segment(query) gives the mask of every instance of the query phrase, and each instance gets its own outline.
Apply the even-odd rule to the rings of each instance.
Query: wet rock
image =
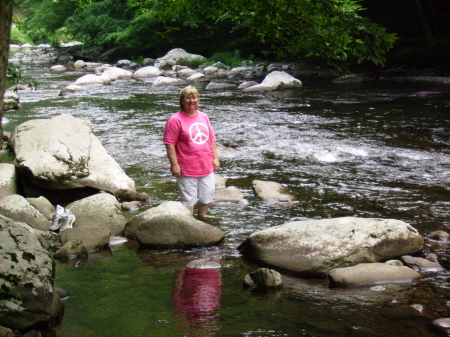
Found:
[[[81,241],[83,243],[87,250],[91,250],[100,249],[108,245],[112,234],[110,230],[104,227],[94,226],[87,226],[85,227],[71,228],[67,229],[62,232],[58,234],[57,239],[64,245],[70,241],[77,240]]]
[[[348,75],[344,75],[338,78],[333,80],[332,83],[344,84],[355,83],[361,83],[370,79],[365,76],[356,74],[346,74]]]
[[[25,223],[36,229],[47,231],[52,223],[40,212],[33,206],[22,196],[17,194],[14,194],[3,197],[0,201],[0,214],[7,217],[17,221]]]
[[[8,328],[1,326],[0,327],[0,337],[13,337],[15,336],[12,330]]]
[[[184,50],[180,48],[176,48],[171,50],[164,56],[155,60],[155,66],[161,69],[170,69],[174,65],[185,65],[195,59],[201,59],[206,61],[206,58],[200,55],[194,54],[189,53]]]
[[[152,200],[152,197],[146,193],[138,192],[131,190],[121,189],[114,192],[114,196],[119,199],[117,200],[124,201],[138,201],[147,202]]]
[[[258,82],[254,81],[247,81],[242,83],[237,87],[240,89],[244,89],[254,86],[258,84]]]
[[[13,164],[9,164],[3,163],[1,164],[0,165],[0,199],[4,197],[5,196],[15,194],[17,193],[17,177],[15,167]]]
[[[152,86],[156,87],[157,86],[173,86],[182,85],[186,83],[186,81],[182,79],[169,77],[163,76],[159,76],[153,81]]]
[[[145,221],[141,224],[136,232],[136,238],[142,248],[178,248],[203,247],[215,245],[219,243],[224,239],[225,233],[220,229],[198,220],[191,216],[177,216],[159,215]]]
[[[401,257],[402,261],[408,266],[413,269],[420,272],[441,272],[445,270],[439,263],[426,259],[419,257],[415,257],[407,255]]]
[[[146,66],[135,71],[133,75],[133,78],[137,79],[146,78],[153,78],[162,75],[162,71],[157,67],[153,66]]]
[[[216,73],[217,73],[218,69],[217,67],[213,66],[208,66],[203,69],[203,73],[206,75],[212,75]]]
[[[200,81],[204,82],[205,81],[209,81],[203,73],[197,72],[187,78],[187,81],[192,82],[196,82]]]
[[[86,68],[87,66],[86,62],[82,60],[78,60],[74,62],[74,67],[75,69],[79,69]]]
[[[62,89],[61,90],[58,96],[64,96],[68,94],[82,92],[86,91],[86,89],[79,85],[76,85],[72,84],[67,86]]]
[[[65,71],[68,69],[65,66],[61,65],[55,65],[51,67],[50,70],[53,71]]]
[[[399,260],[388,260],[390,261],[386,261],[385,263],[390,265],[400,267],[404,266],[404,264]]]
[[[433,326],[445,334],[449,334],[448,333],[450,330],[450,318],[441,318],[433,320]]]
[[[214,195],[214,201],[219,202],[231,202],[243,204],[248,204],[248,202],[245,198],[243,194],[237,187],[233,186],[228,186],[230,187],[216,189]]]
[[[128,212],[137,210],[142,206],[142,202],[138,201],[132,201],[128,202],[125,202],[121,203],[121,206],[122,210]]]
[[[107,85],[111,85],[111,79],[110,79],[106,77],[100,76],[93,74],[87,74],[77,79],[74,84],[77,85],[92,85],[96,84]]]
[[[97,194],[74,202],[66,206],[75,216],[76,220],[73,226],[74,228],[95,226],[99,227],[103,227],[111,231],[115,235],[122,235],[126,221],[120,205],[114,196],[108,193],[99,193]]]
[[[248,274],[244,277],[244,287],[249,288],[256,288],[264,290],[265,289],[276,289],[282,287],[283,284],[281,274],[273,269],[261,268],[256,271]]]
[[[19,98],[17,94],[16,93],[12,94],[10,93],[6,94],[6,92],[3,99],[4,106],[3,107],[5,111],[10,110],[18,110],[20,107]]]
[[[271,91],[289,88],[302,88],[302,82],[294,77],[283,71],[273,71],[267,75],[263,81],[259,84],[243,89],[243,92],[266,91]]]
[[[283,185],[276,182],[268,181],[255,180],[252,182],[256,195],[257,193],[258,198],[262,200],[267,203],[279,206],[290,206],[298,202],[296,198],[290,194],[289,190]]]
[[[450,235],[446,232],[442,230],[437,230],[439,231],[433,231],[425,237],[432,240],[443,241],[445,242],[449,240],[449,237]]]
[[[72,240],[63,245],[54,255],[53,257],[58,260],[64,261],[65,260],[73,260],[81,258],[85,258],[88,257],[88,252],[86,248],[81,240]]]
[[[41,196],[37,198],[26,198],[27,201],[41,213],[49,220],[53,219],[52,218],[53,213],[54,214],[56,210],[54,206],[52,205],[48,199],[42,196]]]
[[[197,73],[196,71],[190,68],[186,68],[178,71],[177,74],[178,77],[187,78]]]
[[[15,163],[17,170],[27,178],[27,185],[60,190],[84,187],[113,192],[119,189],[135,190],[134,181],[128,177],[117,163],[106,151],[98,139],[91,131],[91,122],[77,119],[70,115],[60,115],[49,119],[40,119],[30,120],[17,126],[12,136],[11,143],[16,156]]]
[[[139,214],[130,219],[126,224],[124,230],[124,236],[131,237],[135,237],[136,233],[138,229],[144,222],[153,218],[160,215],[175,216],[191,216],[189,211],[181,202],[169,201],[163,203],[156,207],[151,208],[142,213]]]
[[[437,254],[433,253],[430,253],[426,255],[425,258],[426,259],[430,261],[437,262],[438,262],[438,258]]]
[[[332,219],[297,221],[273,227],[251,234],[239,247],[240,252],[249,258],[265,264],[295,273],[323,277],[333,268],[345,267],[365,262],[378,262],[396,258],[400,255],[411,254],[418,252],[423,248],[424,242],[417,230],[403,221],[388,219],[345,217]]]
[[[61,299],[65,299],[70,296],[70,293],[66,290],[60,287],[56,286],[55,285],[54,289],[58,295]]]
[[[5,295],[0,302],[0,320],[4,326],[14,330],[24,330],[38,324],[48,323],[50,319],[50,313],[49,309],[53,301],[54,263],[50,253],[43,246],[35,231],[29,226],[4,217],[0,215],[0,242],[2,247],[0,251],[0,288]]]
[[[108,78],[113,81],[116,80],[125,80],[130,79],[133,77],[133,73],[130,71],[117,67],[109,67],[102,73],[102,77],[107,78]]]
[[[224,90],[236,88],[237,86],[236,84],[228,83],[216,82],[212,82],[208,84],[205,89],[208,90]]]
[[[243,66],[239,66],[241,67],[236,67],[231,69],[228,73],[228,77],[233,78],[243,78],[248,76],[253,73],[253,69],[251,67]]]
[[[396,283],[411,282],[420,278],[421,276],[419,273],[410,268],[405,266],[401,267],[394,266],[384,263],[363,263],[358,265],[349,267],[332,269],[329,273],[331,287],[367,286],[391,283]]]
[[[221,188],[225,188],[227,180],[221,176],[217,174],[214,174],[215,180],[215,188],[217,189]]]

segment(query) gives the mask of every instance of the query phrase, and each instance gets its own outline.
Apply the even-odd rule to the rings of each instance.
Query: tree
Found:
[[[266,55],[273,55],[280,58],[288,57],[309,56],[313,55],[332,63],[353,59],[358,62],[369,61],[377,65],[383,65],[385,61],[385,55],[392,47],[397,38],[394,33],[388,33],[385,28],[360,15],[363,10],[360,0],[230,0],[134,0],[135,5],[142,8],[142,12],[157,9],[157,17],[164,18],[173,23],[166,28],[178,31],[200,27],[205,31],[217,32],[223,24],[227,27],[232,23],[231,33],[242,29],[250,39],[258,40],[263,48]],[[163,36],[168,32],[158,32]]]
[[[0,140],[3,139],[3,128],[2,121],[4,113],[4,103],[3,101],[6,84],[6,76],[8,61],[10,38],[12,20],[13,0],[0,0],[0,34],[3,38],[0,39]]]

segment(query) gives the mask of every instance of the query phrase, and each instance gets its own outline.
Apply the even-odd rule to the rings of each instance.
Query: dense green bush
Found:
[[[11,32],[10,44],[16,44],[21,45],[27,43],[32,43],[32,41],[30,37],[28,35],[21,31],[16,27],[12,27]]]

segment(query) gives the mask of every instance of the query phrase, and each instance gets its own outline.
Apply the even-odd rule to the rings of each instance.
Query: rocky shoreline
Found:
[[[0,301],[0,321],[5,329],[0,330],[0,336],[18,335],[33,329],[41,329],[59,324],[63,316],[64,306],[62,291],[54,286],[55,260],[85,259],[89,251],[103,249],[118,239],[134,238],[142,248],[182,248],[218,245],[226,235],[223,231],[189,215],[185,207],[177,202],[166,202],[140,213],[127,221],[124,215],[128,207],[138,207],[152,203],[152,196],[137,192],[134,183],[105,151],[90,129],[90,123],[76,119],[68,115],[61,115],[48,120],[32,120],[18,126],[9,139],[15,158],[14,164],[0,164],[0,255],[2,259],[0,285],[7,295]],[[281,287],[280,277],[273,269],[302,276],[328,278],[332,287],[369,286],[390,283],[411,283],[430,273],[441,273],[445,271],[430,247],[434,245],[447,245],[449,234],[440,230],[425,236],[404,222],[390,219],[337,218],[332,219],[292,222],[254,233],[238,248],[245,257],[271,269],[266,268],[246,277],[247,287]],[[61,56],[48,46],[43,46],[10,60],[17,63],[36,62],[51,63],[50,72],[78,71],[81,75],[75,82],[62,90],[60,95],[69,95],[81,91],[89,91],[92,85],[109,85],[118,79],[150,82],[154,85],[183,85],[190,83],[204,85],[206,90],[223,90],[240,88],[243,92],[276,90],[301,87],[301,81],[296,78],[302,71],[297,65],[275,64],[267,66],[251,64],[231,69],[219,64],[192,69],[184,64],[202,56],[187,53],[179,49],[173,50],[161,59],[149,60],[153,65],[138,66],[127,60],[119,60],[114,65],[80,60],[73,60],[58,65]],[[284,186],[275,182],[255,180],[252,185],[258,198],[277,207],[291,207],[297,201]],[[246,203],[239,189],[226,187],[226,181],[217,175],[215,201]],[[67,226],[54,226],[59,202],[74,216]],[[432,323],[444,331],[448,329],[450,318],[439,318]],[[364,76],[341,79],[341,83],[370,79]],[[48,139],[50,130],[61,130],[66,132],[56,132]],[[448,78],[443,78],[439,84],[448,85]],[[19,185],[26,187],[21,195]]]

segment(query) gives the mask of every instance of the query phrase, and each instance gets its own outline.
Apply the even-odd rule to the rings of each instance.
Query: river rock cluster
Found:
[[[90,121],[77,119],[70,115],[60,115],[50,119],[30,120],[16,127],[9,141],[15,157],[13,164],[0,164],[0,286],[4,295],[0,300],[0,334],[17,333],[60,322],[64,313],[63,291],[54,286],[55,260],[86,260],[90,251],[99,250],[127,238],[134,238],[145,249],[185,248],[218,245],[227,235],[221,229],[192,217],[187,209],[179,202],[167,201],[143,211],[126,221],[125,212],[153,202],[152,196],[137,191],[134,182],[106,151],[92,132]],[[444,272],[436,256],[424,248],[428,242],[446,246],[449,235],[441,230],[424,237],[410,225],[400,220],[390,219],[343,217],[344,218],[294,221],[253,233],[237,248],[243,256],[263,267],[245,276],[244,286],[251,289],[279,289],[283,284],[281,272],[310,277],[328,278],[332,287],[369,286],[391,283],[411,283],[430,273]],[[81,75],[75,82],[62,90],[60,96],[86,90],[91,85],[110,85],[117,80],[136,80],[150,82],[155,86],[206,82],[206,90],[238,88],[245,92],[275,90],[301,87],[301,81],[286,72],[290,66],[281,66],[282,70],[264,70],[257,66],[247,66],[231,69],[219,64],[192,69],[184,65],[188,60],[203,58],[180,49],[174,49],[151,65],[139,67],[128,60],[121,60],[114,65],[76,60],[69,70],[67,64],[56,64],[49,69],[53,72],[78,71]],[[291,207],[298,202],[286,186],[274,181],[254,180],[253,189],[258,198],[274,207]],[[227,202],[248,203],[238,188],[227,185],[226,179],[216,175],[215,203]],[[55,63],[59,58],[48,46],[44,46],[45,53],[16,55],[15,62],[51,60]],[[72,216],[69,226],[54,226],[58,207]],[[440,318],[433,323],[442,330],[448,329],[450,319]],[[264,81],[258,82],[250,80],[265,74]],[[234,82],[240,78],[240,86]]]

